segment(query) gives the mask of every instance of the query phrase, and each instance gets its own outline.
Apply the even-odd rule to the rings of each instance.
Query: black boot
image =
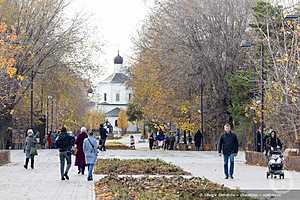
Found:
[[[69,176],[66,174],[64,174],[64,177],[68,180],[69,180]]]
[[[26,158],[24,168],[27,169],[28,168],[29,158]]]
[[[32,157],[31,160],[31,169],[34,169],[34,157]]]

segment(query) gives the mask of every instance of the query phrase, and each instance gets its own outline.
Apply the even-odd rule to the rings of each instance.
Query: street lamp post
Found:
[[[31,104],[30,109],[30,125],[32,129],[33,127],[33,108],[34,104],[33,99],[33,86],[34,76],[34,72],[32,68],[31,73],[31,77],[30,92],[30,98],[31,102],[30,106]]]
[[[204,102],[203,104],[204,89],[203,78],[201,78],[200,89],[200,98],[201,104],[200,108],[201,110],[201,133],[204,134]]]
[[[260,122],[261,132],[261,152],[263,152],[263,144],[264,128],[264,46],[262,42],[261,47],[261,56],[261,61],[260,78],[260,85],[261,101],[261,118]]]
[[[203,76],[202,76],[203,74],[203,70],[202,69],[198,72],[193,74],[189,74],[189,76],[195,76],[200,75],[201,80],[200,81],[200,108],[201,126],[201,132],[204,136],[204,105],[203,101],[204,93],[204,87]]]
[[[52,97],[51,102],[51,133],[53,131],[53,127],[54,117],[54,104],[53,106],[54,102],[54,100]]]
[[[46,107],[47,111],[47,112],[46,116],[47,114],[46,119],[46,131],[48,135],[49,129],[49,101],[52,100],[53,97],[50,95],[48,95],[47,100],[47,109]],[[52,132],[52,128],[50,131]]]
[[[260,136],[261,142],[260,140],[261,146],[261,152],[262,152],[264,147],[263,146],[264,125],[264,89],[265,91],[264,82],[264,47],[263,43],[261,43],[260,48],[260,78],[259,82],[260,86],[260,98],[261,96],[260,103],[260,110],[261,114],[260,119],[260,130],[261,138]],[[249,48],[253,46],[249,41],[242,41],[241,46],[243,48]],[[253,146],[255,150],[255,146],[256,136],[255,129],[253,127],[253,141],[254,143]],[[254,82],[255,84],[256,75],[255,77],[256,69],[255,64],[254,66]]]

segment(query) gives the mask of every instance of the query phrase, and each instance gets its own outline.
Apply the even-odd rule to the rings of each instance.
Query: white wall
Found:
[[[107,100],[106,102],[110,104],[128,104],[129,100],[129,94],[132,94],[132,91],[129,87],[128,89],[125,84],[113,83],[101,83],[97,89],[96,94],[98,97],[98,102],[104,102],[104,94],[105,92],[107,96]],[[120,101],[116,101],[116,95],[119,94],[120,96]]]

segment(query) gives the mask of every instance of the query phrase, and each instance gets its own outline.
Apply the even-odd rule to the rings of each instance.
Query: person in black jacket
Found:
[[[237,155],[238,151],[238,140],[236,135],[231,131],[231,127],[230,124],[225,124],[224,128],[225,132],[221,137],[219,141],[218,150],[220,156],[221,156],[221,152],[223,152],[224,162],[224,172],[226,177],[224,178],[228,179],[229,175],[233,180],[234,164],[234,157]],[[230,165],[229,174],[228,172],[228,161],[230,161]]]
[[[255,140],[256,144],[256,151],[258,152],[262,152],[263,146],[262,148],[263,144],[263,140],[264,140],[262,133],[261,128],[259,128],[256,133],[256,142]]]
[[[67,132],[67,130],[64,126],[61,130],[61,132],[56,141],[56,145],[59,149],[60,164],[61,180],[65,180],[65,179],[69,180],[69,178],[68,173],[71,166],[71,151],[72,147],[74,144],[74,140],[72,136],[70,136]],[[64,169],[65,167],[65,159],[67,163],[66,169]]]
[[[196,151],[200,151],[201,149],[202,142],[203,138],[203,136],[200,130],[198,130],[195,135],[194,138],[195,145],[196,149]]]
[[[266,142],[267,154],[268,155],[274,150],[278,148],[281,150],[282,150],[282,144],[281,140],[277,137],[277,133],[273,130],[272,129],[271,135],[267,140]]]
[[[106,141],[107,135],[108,133],[106,129],[105,129],[103,124],[100,124],[100,130],[99,128],[100,136],[100,140],[99,145],[100,147],[100,151],[106,151],[105,143]]]
[[[154,133],[152,132],[149,137],[148,139],[149,141],[149,147],[151,151],[153,149],[154,141],[155,137],[154,139]]]

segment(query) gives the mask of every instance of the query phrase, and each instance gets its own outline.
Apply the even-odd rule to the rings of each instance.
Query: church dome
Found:
[[[119,55],[119,51],[118,54],[114,59],[114,64],[123,64],[123,58]]]

